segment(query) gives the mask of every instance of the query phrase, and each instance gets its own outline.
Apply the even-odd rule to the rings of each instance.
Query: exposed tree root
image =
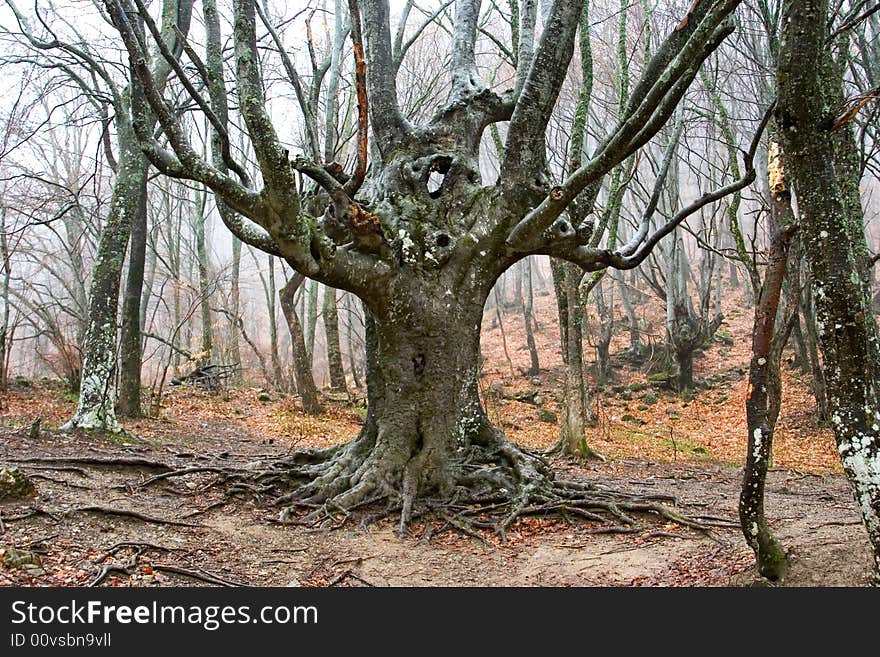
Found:
[[[136,573],[139,557],[148,550],[153,550],[165,552],[181,551],[177,548],[167,548],[163,546],[138,542],[120,542],[111,547],[96,563],[97,566],[123,548],[134,548],[134,552],[126,563],[113,562],[103,565],[98,573],[86,586],[95,587],[102,583],[110,574],[115,573],[125,576],[130,576]],[[246,586],[243,583],[226,579],[201,569],[195,570],[170,564],[151,564],[151,570],[181,575],[204,582],[226,587],[233,587]]]
[[[156,469],[173,470],[174,468],[164,462],[136,457],[117,457],[113,456],[89,457],[64,456],[60,457],[45,457],[7,458],[3,460],[16,463],[66,464],[116,466],[139,467]]]
[[[201,525],[173,519],[160,518],[136,511],[98,505],[85,505],[65,509],[49,510],[31,506],[27,512],[14,516],[2,517],[5,522],[22,520],[37,515],[45,515],[59,521],[62,517],[76,513],[96,513],[115,516],[128,517],[150,523],[176,526],[193,527],[200,527]]]
[[[153,564],[152,567],[154,571],[166,572],[181,575],[204,582],[226,587],[238,587],[247,586],[244,583],[232,580],[229,580],[203,570],[194,570],[167,564]]]
[[[507,532],[520,517],[552,515],[598,523],[600,532],[635,532],[647,530],[644,518],[666,521],[704,532],[714,527],[737,527],[736,523],[724,519],[690,516],[671,506],[677,502],[671,496],[620,491],[597,483],[557,480],[547,460],[510,442],[497,430],[487,426],[450,466],[447,485],[421,491],[419,470],[409,471],[406,465],[395,470],[367,430],[353,442],[320,452],[298,453],[291,457],[262,464],[260,470],[227,472],[224,476],[231,489],[274,494],[274,504],[283,505],[278,522],[331,529],[345,525],[357,516],[363,526],[394,514],[400,513],[399,535],[406,536],[414,518],[433,517],[446,522],[441,529],[426,531],[428,535],[451,528],[485,542],[487,529],[505,541]]]

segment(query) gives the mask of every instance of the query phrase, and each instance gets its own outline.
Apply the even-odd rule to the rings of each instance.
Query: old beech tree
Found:
[[[478,395],[479,338],[484,303],[498,276],[522,258],[541,253],[579,265],[584,271],[634,267],[687,215],[753,181],[754,140],[742,179],[704,195],[652,231],[647,222],[631,241],[612,250],[591,245],[595,225],[589,213],[569,211],[580,201],[588,203],[606,174],[649,141],[667,122],[706,58],[732,31],[736,0],[701,0],[694,3],[645,64],[643,76],[633,87],[620,118],[593,152],[563,182],[553,185],[547,173],[544,135],[573,54],[583,0],[557,0],[545,15],[540,39],[518,39],[516,87],[499,93],[480,77],[475,56],[480,0],[456,0],[449,58],[450,94],[427,123],[411,123],[399,109],[388,0],[350,0],[349,9],[359,83],[360,136],[357,168],[350,173],[288,150],[289,136],[280,135],[265,99],[256,34],[260,19],[254,0],[234,0],[231,19],[234,48],[235,99],[261,173],[253,182],[233,156],[226,125],[229,112],[223,79],[202,64],[192,42],[179,59],[160,42],[158,47],[181,78],[201,74],[204,80],[186,85],[188,93],[210,122],[217,147],[209,162],[189,143],[184,124],[154,78],[147,53],[162,36],[140,0],[106,0],[107,11],[124,40],[136,78],[162,131],[160,137],[136,116],[133,123],[147,158],[162,174],[201,182],[213,191],[224,208],[223,221],[242,241],[284,258],[300,274],[358,295],[368,310],[368,414],[361,433],[349,443],[324,450],[303,452],[267,468],[260,477],[289,485],[283,517],[291,517],[300,501],[337,511],[383,500],[400,513],[402,531],[414,512],[453,501],[490,503],[501,533],[525,507],[569,505],[595,517],[594,511],[624,509],[669,511],[642,499],[556,479],[544,460],[512,444],[488,419]],[[493,123],[507,123],[499,178],[487,185],[478,166],[483,131]],[[297,191],[297,176],[304,175],[319,185],[324,203],[306,202]],[[428,184],[431,177],[443,176],[438,188]],[[135,23],[144,20],[143,35]]]

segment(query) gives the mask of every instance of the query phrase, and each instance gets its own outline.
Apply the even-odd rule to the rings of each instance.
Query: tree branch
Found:
[[[557,0],[554,5],[510,119],[504,159],[501,168],[500,179],[512,187],[518,187],[532,176],[537,175],[545,168],[546,129],[573,54],[575,37],[582,3],[575,0]],[[525,65],[521,54],[518,66]]]
[[[372,123],[378,146],[384,155],[388,155],[409,135],[409,127],[401,115],[397,100],[396,69],[392,57],[389,10],[388,0],[362,0],[363,8],[363,24],[366,40],[367,59],[371,62],[367,72],[367,79]]]
[[[631,96],[626,111],[616,127],[590,160],[567,178],[561,186],[554,187],[545,199],[514,226],[507,240],[508,247],[523,249],[539,241],[540,236],[585,188],[605,175],[608,171],[650,140],[668,119],[697,73],[702,62],[716,48],[733,29],[733,23],[725,20],[740,0],[717,0],[714,4],[705,1],[697,4],[649,62],[647,69],[655,71],[656,77],[650,80],[646,72]],[[696,24],[696,10],[703,4],[712,5],[702,22]],[[683,42],[679,33],[689,32],[689,37]],[[681,46],[672,56],[673,45]],[[659,62],[666,66],[659,70]]]

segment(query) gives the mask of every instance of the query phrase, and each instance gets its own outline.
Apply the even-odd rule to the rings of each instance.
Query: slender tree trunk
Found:
[[[523,292],[522,288],[525,288],[524,298],[522,299],[522,303],[526,340],[530,355],[530,367],[527,373],[528,377],[536,375],[540,372],[540,367],[533,329],[533,302],[532,273],[531,259],[527,258],[521,262],[523,267],[522,274],[525,279],[525,286],[520,286],[520,292]]]
[[[361,383],[358,372],[359,371],[354,343],[354,319],[356,316],[354,305],[354,297],[350,294],[345,294],[346,302],[347,320],[346,329],[346,338],[350,370],[352,374],[353,383],[356,388],[361,388]]]
[[[327,356],[331,388],[340,391],[346,391],[346,382],[340,345],[340,340],[337,305],[336,289],[325,285],[323,303],[323,321],[325,329],[327,348]]]
[[[306,318],[305,330],[304,335],[308,362],[311,368],[314,361],[314,348],[316,336],[317,321],[318,291],[319,283],[309,279],[306,283],[307,294],[305,298],[306,304],[305,314]]]
[[[503,289],[500,292],[497,284],[494,289],[494,302],[496,314],[496,318],[501,337],[503,350],[508,366],[511,378],[515,376],[515,372],[509,352],[505,329],[504,330],[502,307],[504,302]]]
[[[140,311],[140,328],[142,333],[146,330],[148,310],[157,269],[158,255],[155,239],[148,234],[148,256],[145,266],[145,278],[141,296]],[[143,352],[143,340],[142,342],[142,354]]]
[[[307,352],[302,326],[295,307],[295,297],[296,291],[301,285],[304,280],[303,275],[296,273],[279,291],[281,308],[287,322],[291,338],[294,368],[297,391],[302,398],[303,412],[309,415],[319,415],[322,410],[312,372],[310,359]]]
[[[199,298],[201,321],[201,343],[199,351],[201,357],[199,362],[203,365],[213,361],[214,342],[210,298],[209,262],[206,240],[206,211],[207,189],[200,196],[195,219],[195,233],[198,264],[199,288]]]
[[[634,363],[641,363],[644,359],[638,320],[628,287],[622,276],[618,281],[618,285],[622,303],[626,312],[629,325],[630,345],[627,354],[630,361]]]
[[[613,280],[609,288],[609,294],[610,298],[606,300],[603,282],[607,276],[603,276],[596,284],[595,292],[599,321],[599,331],[596,344],[597,350],[597,368],[598,384],[604,385],[611,381],[613,374],[610,356],[610,344],[613,333],[613,296],[614,289]]]
[[[284,388],[284,380],[279,353],[278,336],[276,317],[275,294],[276,294],[275,271],[275,256],[268,255],[268,275],[266,296],[267,300],[268,314],[270,337],[270,352],[275,388],[280,390]]]
[[[181,299],[182,283],[181,260],[182,256],[181,245],[181,237],[182,223],[181,218],[182,208],[178,208],[178,212],[171,212],[170,217],[176,217],[176,222],[169,221],[167,228],[168,234],[168,260],[170,267],[170,273],[173,283],[172,291],[173,301],[173,325],[175,329],[172,335],[173,363],[174,376],[177,377],[181,375],[182,354],[189,351],[185,338],[182,346],[181,341],[184,334],[183,327],[183,313]],[[169,204],[171,203],[169,194]]]
[[[8,385],[7,356],[10,329],[9,325],[10,309],[11,256],[8,245],[6,230],[6,206],[0,200],[0,281],[0,297],[3,303],[3,311],[0,317],[0,392],[5,391]]]
[[[585,429],[593,420],[590,410],[584,379],[583,340],[583,309],[579,287],[581,276],[580,269],[567,263],[551,259],[551,268],[557,299],[557,309],[559,314],[561,343],[565,371],[564,388],[564,399],[560,424],[560,439],[550,452],[573,456],[583,459],[596,455],[586,440]]]
[[[764,511],[764,494],[766,475],[771,459],[773,438],[781,402],[782,391],[780,369],[782,349],[788,335],[776,335],[777,315],[786,269],[790,236],[793,226],[793,216],[790,193],[781,179],[771,193],[771,208],[767,228],[770,240],[767,256],[768,264],[755,308],[748,394],[746,400],[748,447],[739,506],[739,514],[745,539],[755,553],[759,573],[774,582],[784,577],[788,564],[784,549],[772,535]]]
[[[120,341],[120,387],[117,408],[119,414],[125,417],[142,417],[141,398],[141,376],[142,354],[141,321],[141,300],[143,288],[147,240],[147,166],[144,160],[143,170],[140,174],[140,185],[134,219],[131,228],[129,260],[125,291],[123,296],[122,325]]]
[[[233,380],[237,384],[242,383],[242,361],[239,340],[238,320],[240,316],[240,267],[242,242],[233,236],[232,241],[232,254],[230,292],[230,323],[229,362],[237,366]]]

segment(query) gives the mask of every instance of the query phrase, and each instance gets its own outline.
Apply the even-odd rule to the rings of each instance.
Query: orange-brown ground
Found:
[[[751,554],[736,529],[718,530],[707,536],[667,524],[632,536],[593,534],[589,525],[556,519],[522,518],[503,544],[487,533],[484,542],[450,531],[423,542],[428,525],[414,524],[411,539],[398,540],[393,520],[377,523],[368,532],[353,525],[329,533],[275,524],[275,509],[244,499],[226,500],[207,472],[144,486],[155,468],[72,465],[64,469],[20,459],[85,455],[146,457],[178,467],[195,464],[244,463],[258,456],[282,454],[298,447],[331,445],[356,434],[364,409],[339,399],[327,401],[325,415],[315,419],[300,414],[297,398],[271,392],[271,401],[258,402],[256,388],[232,389],[216,394],[186,387],[168,389],[158,417],[124,423],[137,438],[127,442],[94,435],[63,434],[53,430],[71,415],[75,403],[56,382],[15,383],[0,405],[0,466],[14,463],[36,478],[37,496],[27,501],[0,503],[0,548],[29,548],[43,555],[40,569],[0,568],[0,584],[52,585],[89,584],[107,563],[136,566],[107,576],[104,585],[199,584],[199,579],[161,569],[168,565],[253,585],[699,585],[755,584]],[[733,346],[712,345],[696,362],[696,378],[727,374],[687,404],[669,391],[658,391],[656,404],[640,398],[653,388],[632,393],[626,387],[645,383],[647,370],[618,363],[616,380],[593,399],[598,424],[588,432],[589,444],[609,459],[581,464],[558,460],[553,464],[569,478],[586,476],[609,485],[673,495],[688,512],[734,518],[746,438],[743,408],[752,312],[731,292],[724,327],[733,337]],[[807,380],[791,368],[784,369],[784,396],[766,502],[772,527],[792,552],[792,572],[786,583],[805,585],[865,585],[870,569],[867,541],[838,462],[830,432],[815,426]],[[535,379],[520,374],[528,365],[521,314],[509,313],[502,318],[514,373],[507,363],[493,313],[488,313],[483,325],[483,389],[489,414],[515,441],[543,450],[555,443],[558,426],[538,420],[539,406],[511,399],[517,392],[538,391],[544,409],[557,412],[562,374],[553,296],[536,296],[542,373]],[[194,526],[168,525],[80,509],[87,505],[99,505],[189,522]],[[612,353],[624,350],[628,338],[622,321],[615,332]],[[39,416],[44,431],[29,438],[28,426]],[[648,316],[654,333],[662,334],[662,320]],[[153,545],[118,547],[126,541]]]

